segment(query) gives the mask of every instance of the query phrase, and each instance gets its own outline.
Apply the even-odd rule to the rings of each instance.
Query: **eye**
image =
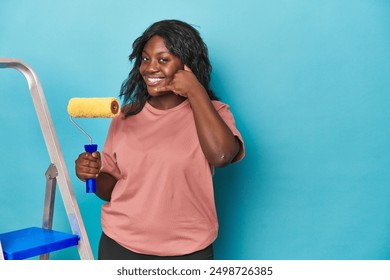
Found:
[[[143,57],[141,58],[142,62],[146,62],[150,60],[149,59],[148,57]]]
[[[164,64],[170,61],[169,60],[168,58],[162,57],[164,58],[160,58],[159,61],[160,63]]]

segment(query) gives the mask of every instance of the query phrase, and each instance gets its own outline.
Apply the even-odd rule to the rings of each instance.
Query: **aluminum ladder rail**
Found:
[[[75,196],[68,173],[58,141],[44,94],[38,77],[33,69],[27,64],[19,59],[11,58],[0,58],[0,68],[14,68],[23,74],[27,81],[32,98],[49,155],[51,162],[48,171],[54,167],[57,173],[55,178],[58,183],[59,188],[71,228],[72,232],[80,237],[77,247],[79,254],[81,260],[90,260],[94,259],[88,238]],[[48,192],[48,185],[46,191],[45,206],[43,220],[43,227],[51,227],[52,211],[49,204],[50,196],[55,194]],[[0,242],[0,259],[4,257]],[[41,255],[41,259],[47,259],[48,255]],[[51,200],[54,201],[52,196]]]

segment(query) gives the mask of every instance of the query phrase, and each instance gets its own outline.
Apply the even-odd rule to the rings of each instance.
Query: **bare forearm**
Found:
[[[239,150],[239,143],[235,136],[215,109],[204,89],[202,88],[188,96],[193,112],[197,131],[200,143],[203,151],[206,157],[211,164],[217,167],[221,167],[231,163],[234,158],[237,154]]]
[[[112,192],[114,188],[117,181],[114,177],[107,173],[101,172],[100,172],[96,180],[96,195],[103,200],[108,201],[110,201]]]

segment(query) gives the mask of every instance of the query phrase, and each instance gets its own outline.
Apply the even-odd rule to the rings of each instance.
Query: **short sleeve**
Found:
[[[243,139],[241,134],[237,128],[233,114],[231,113],[229,105],[226,104],[219,101],[212,101],[213,104],[215,108],[221,117],[225,122],[232,132],[235,137],[239,140],[240,148],[239,152],[233,160],[232,162],[237,162],[243,159],[245,155],[245,148]]]
[[[115,178],[118,179],[121,177],[121,173],[117,165],[116,154],[113,148],[114,147],[113,142],[115,138],[117,123],[117,122],[121,120],[119,115],[118,117],[116,117],[111,121],[106,140],[102,151],[101,160],[101,172],[104,172],[109,174]]]

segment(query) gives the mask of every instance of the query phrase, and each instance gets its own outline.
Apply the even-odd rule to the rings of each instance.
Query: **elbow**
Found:
[[[218,154],[216,154],[210,162],[210,164],[217,168],[224,167],[232,163],[234,159],[238,153],[238,150],[233,150],[235,151],[227,152],[222,152]]]
[[[229,144],[222,148],[217,152],[213,153],[208,159],[210,164],[215,167],[223,167],[228,165],[232,163],[238,154],[240,150],[240,145],[239,141],[236,136],[234,142]]]
[[[219,168],[224,167],[230,164],[232,162],[228,160],[226,160],[223,158],[215,160],[211,163],[214,167],[215,167]]]

